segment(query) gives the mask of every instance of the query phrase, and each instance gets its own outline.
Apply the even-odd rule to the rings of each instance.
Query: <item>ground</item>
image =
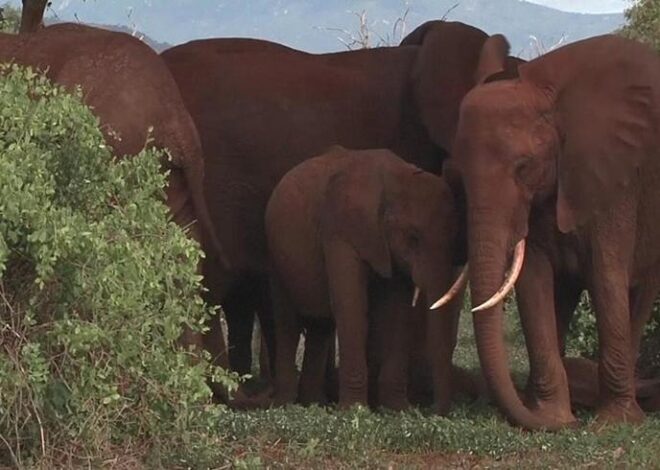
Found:
[[[423,409],[404,413],[374,413],[364,409],[342,412],[333,409],[292,407],[282,409],[248,412],[226,412],[219,418],[225,464],[217,463],[217,468],[412,468],[551,468],[660,467],[660,417],[649,416],[645,424],[637,427],[621,426],[610,428],[596,433],[589,429],[590,413],[580,410],[579,416],[584,424],[580,429],[555,433],[532,433],[519,430],[508,425],[493,407],[483,402],[456,404],[448,418],[433,417]],[[477,360],[469,315],[463,315],[455,361],[461,366],[476,369]],[[522,379],[527,368],[525,350],[515,315],[509,314],[508,338],[510,346],[510,360],[517,376]]]

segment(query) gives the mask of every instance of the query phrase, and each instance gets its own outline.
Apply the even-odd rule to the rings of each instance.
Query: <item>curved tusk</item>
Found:
[[[419,298],[420,292],[420,291],[419,287],[415,286],[414,294],[413,296],[412,303],[412,307],[416,307]]]
[[[480,305],[472,309],[472,312],[478,312],[490,308],[494,306],[504,299],[514,286],[521,271],[523,266],[525,250],[525,240],[523,237],[517,244],[514,250],[514,256],[511,269],[509,274],[500,288],[492,297]]]
[[[447,292],[429,308],[433,310],[437,309],[445,305],[451,301],[465,285],[467,283],[469,268],[467,263],[463,268],[461,272],[453,284]]]

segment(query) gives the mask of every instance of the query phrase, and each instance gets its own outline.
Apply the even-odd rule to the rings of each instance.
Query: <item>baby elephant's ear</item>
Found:
[[[354,171],[342,171],[331,177],[325,192],[320,215],[321,235],[325,240],[336,237],[352,245],[360,258],[368,263],[381,277],[390,278],[392,274],[391,258],[388,241],[384,229],[385,202],[384,197],[384,180],[380,171],[361,171],[353,166]]]
[[[557,179],[557,219],[559,229],[564,233],[572,231],[598,212],[606,211],[636,178],[645,159],[658,152],[658,107],[660,103],[660,61],[654,52],[638,43],[615,36],[604,36],[569,45],[548,54],[520,68],[521,79],[536,84],[554,99],[555,115],[561,144],[558,150]]]

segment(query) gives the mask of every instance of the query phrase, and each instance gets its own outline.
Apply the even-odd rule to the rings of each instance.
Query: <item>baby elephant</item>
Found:
[[[305,161],[286,174],[273,192],[266,211],[266,231],[272,266],[271,277],[276,329],[276,404],[292,403],[299,395],[302,402],[323,401],[324,378],[336,326],[339,345],[339,406],[345,408],[357,404],[367,405],[368,393],[367,349],[369,325],[374,316],[387,315],[387,325],[380,327],[378,343],[382,344],[377,384],[379,404],[396,410],[408,407],[407,392],[408,362],[412,334],[410,325],[411,301],[424,315],[428,362],[433,380],[435,409],[443,414],[448,408],[451,395],[451,364],[462,295],[458,295],[442,309],[430,311],[427,307],[448,291],[462,293],[459,280],[452,285],[456,266],[457,216],[451,191],[442,179],[407,163],[388,150],[355,151],[334,147],[322,155]],[[305,331],[305,358],[299,387],[295,365],[296,347],[303,327]]]

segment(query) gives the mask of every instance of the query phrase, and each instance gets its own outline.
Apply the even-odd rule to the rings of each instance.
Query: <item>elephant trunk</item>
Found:
[[[522,403],[511,378],[504,339],[503,315],[503,301],[491,307],[473,314],[474,329],[482,372],[487,382],[490,391],[509,421],[528,429],[552,429],[560,427],[539,418]],[[473,305],[480,305],[489,299],[502,286],[509,256],[509,231],[499,228],[490,221],[471,213],[470,217],[468,246],[469,256],[471,292]]]

